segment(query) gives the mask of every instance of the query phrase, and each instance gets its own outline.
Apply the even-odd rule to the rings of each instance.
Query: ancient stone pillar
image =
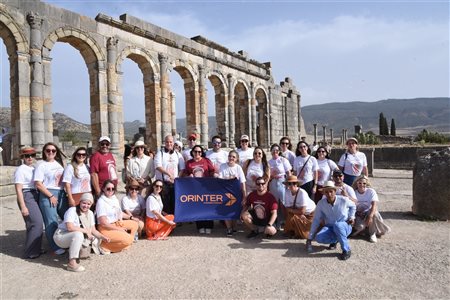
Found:
[[[330,133],[330,144],[332,147],[333,143],[333,137],[334,139],[333,133],[333,129],[331,128],[329,129]]]
[[[208,145],[208,111],[207,107],[208,103],[207,99],[206,82],[206,74],[204,66],[199,65],[198,69],[199,71],[199,77],[198,81],[199,85],[199,97],[200,129],[200,140],[202,145]]]
[[[168,69],[168,57],[165,55],[160,53],[158,56],[160,64],[160,68],[161,72],[160,76],[161,98],[161,134],[163,139],[171,133],[170,127],[169,116],[169,98],[168,100],[169,95],[168,84],[169,80]]]
[[[175,93],[171,92],[170,94],[171,112],[171,129],[172,127],[171,133],[174,138],[177,134],[176,117],[176,97]]]
[[[111,140],[111,152],[115,154],[119,154],[120,143],[119,141],[120,131],[119,126],[121,118],[119,118],[120,105],[116,88],[117,84],[117,77],[115,71],[115,63],[117,55],[117,44],[118,40],[114,37],[110,37],[107,41],[107,84],[108,88],[107,92],[108,102],[108,124],[109,130],[108,134]]]
[[[31,28],[30,31],[30,72],[31,76],[30,91],[31,124],[32,146],[39,151],[46,142],[53,141],[51,140],[46,140],[45,134],[46,130],[45,125],[43,91],[43,73],[42,64],[41,43],[42,45],[41,36],[41,31],[40,31],[43,20],[37,13],[31,12],[27,14],[27,20]]]
[[[346,140],[345,137],[345,129],[342,129],[341,144],[341,145],[345,145]]]
[[[251,111],[251,123],[249,127],[250,130],[249,134],[251,138],[251,146],[253,147],[257,146],[257,118],[256,107],[257,101],[254,92],[254,84],[252,81],[250,84],[250,93],[251,97],[250,101]]]
[[[268,90],[269,91],[268,96],[268,105],[267,103],[268,111],[266,116],[267,118],[267,123],[268,129],[267,127],[268,133],[268,147],[270,147],[272,143],[274,137],[273,136],[274,134],[272,128],[272,117],[271,119],[273,107],[272,106],[272,87],[269,87]]]
[[[313,126],[314,127],[313,130],[314,139],[314,143],[317,143],[317,123],[314,123]]]
[[[323,142],[326,143],[326,127],[328,126],[324,125],[322,126],[323,128]]]
[[[228,94],[229,96],[228,101],[229,125],[230,130],[229,131],[229,146],[230,148],[234,148],[236,147],[235,140],[235,122],[234,111],[235,99],[233,85],[233,78],[231,74],[230,74],[226,77],[228,77]]]

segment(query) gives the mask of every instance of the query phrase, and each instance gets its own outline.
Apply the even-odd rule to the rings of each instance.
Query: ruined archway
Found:
[[[234,91],[234,99],[235,103],[234,107],[235,109],[235,141],[236,145],[239,145],[239,140],[242,134],[250,135],[249,134],[251,126],[250,125],[251,121],[249,95],[249,90],[245,82],[241,80],[238,80],[235,86]]]
[[[256,115],[257,113],[256,119],[257,123],[256,126],[256,130],[257,144],[262,147],[269,148],[269,138],[268,133],[269,135],[268,124],[268,99],[266,91],[262,87],[258,87],[257,86],[255,96],[257,108],[256,106]]]

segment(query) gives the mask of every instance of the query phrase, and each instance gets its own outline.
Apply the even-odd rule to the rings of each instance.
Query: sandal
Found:
[[[85,269],[82,265],[78,265],[75,267],[70,266],[72,265],[67,265],[67,269],[68,271],[77,272],[81,272],[85,271]]]

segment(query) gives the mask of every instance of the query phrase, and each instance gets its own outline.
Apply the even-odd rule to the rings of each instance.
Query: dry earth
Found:
[[[168,241],[155,241],[140,240],[126,252],[103,256],[94,256],[82,262],[86,269],[85,273],[72,273],[64,269],[67,257],[59,257],[46,254],[35,260],[24,260],[20,258],[25,233],[24,225],[13,197],[9,197],[1,203],[1,299],[42,299],[167,298],[283,298],[334,299],[449,299],[449,264],[450,234],[448,222],[433,222],[417,220],[410,212],[412,203],[412,175],[411,171],[386,170],[375,170],[373,182],[380,195],[382,215],[393,231],[373,245],[362,238],[350,240],[353,256],[347,262],[339,261],[336,256],[339,251],[329,251],[314,243],[316,252],[309,255],[304,250],[304,240],[286,240],[279,235],[273,239],[249,240],[245,238],[246,232],[241,231],[231,238],[225,237],[223,228],[217,223],[212,236],[199,236],[195,231],[195,225],[185,225],[177,229]]]

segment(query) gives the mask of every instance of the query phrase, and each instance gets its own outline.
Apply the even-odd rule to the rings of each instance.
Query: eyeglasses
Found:
[[[45,152],[48,153],[55,153],[58,151],[55,149],[46,149]]]
[[[326,153],[326,151],[322,150],[318,151],[316,152],[318,153]]]
[[[87,154],[85,153],[76,153],[76,156],[81,157],[86,157]]]
[[[248,143],[250,141],[246,140],[241,140],[241,143]]]
[[[36,154],[24,154],[23,157],[26,158],[32,158],[36,157]]]
[[[102,142],[103,143],[99,143],[101,144],[99,145],[103,147],[104,146],[110,146],[110,143],[106,142]]]
[[[144,149],[144,147],[142,146],[139,146],[134,148],[138,149]]]
[[[281,145],[289,145],[289,142],[282,142]]]
[[[219,141],[214,141],[213,144],[221,144],[221,142]]]
[[[262,155],[262,152],[254,152],[254,155]]]
[[[257,182],[256,184],[257,186],[261,186],[265,185],[265,182]]]
[[[368,183],[364,182],[357,182],[357,184],[366,185]]]
[[[109,192],[114,191],[115,191],[115,188],[108,187],[104,189]]]
[[[193,151],[193,153],[202,153],[202,151]]]
[[[295,182],[288,182],[287,185],[290,186],[294,186],[298,184]]]
[[[158,188],[163,188],[163,185],[156,185],[153,187]]]

